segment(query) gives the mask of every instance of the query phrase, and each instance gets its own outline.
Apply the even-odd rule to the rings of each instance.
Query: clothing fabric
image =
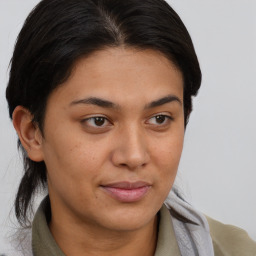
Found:
[[[170,211],[168,211],[164,205],[160,211],[160,217],[159,234],[155,256],[175,255],[190,256],[195,256],[199,255],[206,256],[214,256],[212,241],[209,230],[209,226],[205,217],[194,209],[194,208],[178,195],[177,191],[172,190],[165,202]],[[47,255],[53,255],[64,256],[64,254],[57,245],[50,233],[47,224],[47,218],[45,217],[46,209],[50,209],[49,200],[46,200],[42,206],[44,210],[40,212],[40,210],[36,216],[36,220],[33,224],[33,230],[32,244],[34,255],[40,255],[41,252],[47,250]],[[171,247],[170,244],[171,239],[165,239],[165,237],[170,238],[171,235],[173,237],[172,241],[173,243]]]
[[[181,255],[198,256],[196,255],[214,256],[214,252],[213,247],[212,240],[210,235],[209,226],[205,216],[196,210],[187,202],[186,202],[174,187],[169,194],[165,202],[166,206],[169,208],[172,218],[173,225],[178,243],[180,249]]]
[[[256,256],[256,243],[250,239],[246,232],[236,227],[225,225],[201,214],[182,198],[177,191],[172,191],[159,212],[159,218],[158,237],[156,249],[154,256],[190,256],[194,255],[201,256],[208,256],[212,255],[219,256]],[[25,251],[23,255],[28,256],[65,256],[55,241],[48,227],[48,223],[50,219],[50,203],[47,196],[42,202],[38,209],[33,221],[32,230],[32,248]]]
[[[251,239],[245,231],[237,227],[230,225],[225,225],[217,221],[207,217],[208,223],[209,223],[210,231],[213,243],[215,255],[218,256],[256,256],[256,242]]]

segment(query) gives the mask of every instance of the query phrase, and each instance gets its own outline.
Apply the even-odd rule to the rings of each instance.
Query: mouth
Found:
[[[119,182],[110,184],[102,185],[101,188],[110,196],[116,200],[123,202],[129,203],[130,202],[135,202],[140,200],[147,194],[151,187],[152,186],[148,183],[140,181],[136,182],[128,182],[124,181],[126,182]]]

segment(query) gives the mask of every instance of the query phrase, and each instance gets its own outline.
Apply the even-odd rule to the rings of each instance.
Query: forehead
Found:
[[[167,73],[170,75],[174,73],[174,72],[181,75],[180,71],[173,62],[160,52],[155,50],[149,49],[140,49],[128,47],[111,47],[100,50],[93,53],[87,57],[79,59],[75,64],[71,76],[78,75],[81,71],[83,72],[86,68],[88,71],[94,71],[90,74],[98,75],[99,78],[104,75],[111,74],[113,79],[115,76],[122,75],[128,77],[135,74],[140,74],[139,78],[145,73],[150,72],[146,76],[155,75],[152,71],[155,70],[163,75]],[[130,71],[130,73],[126,72],[121,74],[114,71]]]
[[[122,99],[129,100],[135,100],[139,98],[147,101],[151,101],[155,98],[159,98],[168,94],[175,94],[183,99],[183,79],[181,73],[172,62],[160,53],[153,50],[139,50],[131,48],[124,48],[118,47],[116,48],[108,48],[94,53],[87,57],[80,59],[75,65],[70,76],[65,83],[56,90],[51,97],[61,98],[65,99],[69,101],[81,98],[87,96],[94,96],[113,100],[118,102]]]

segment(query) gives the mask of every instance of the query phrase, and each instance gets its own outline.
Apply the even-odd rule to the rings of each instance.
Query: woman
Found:
[[[232,227],[227,227],[200,214],[185,201],[173,186],[182,150],[185,128],[192,109],[192,96],[196,95],[201,83],[201,70],[189,34],[178,16],[167,3],[161,0],[128,1],[106,0],[42,0],[28,17],[19,35],[13,56],[8,87],[6,92],[10,114],[19,137],[19,142],[24,155],[25,173],[20,184],[15,203],[16,216],[22,226],[30,226],[28,215],[34,194],[40,186],[48,189],[49,195],[42,202],[34,218],[32,226],[32,239],[27,238],[23,247],[24,254],[43,255],[145,255],[256,255],[256,245],[244,232]]]

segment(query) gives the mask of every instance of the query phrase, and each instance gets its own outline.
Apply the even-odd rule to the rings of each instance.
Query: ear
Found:
[[[17,106],[14,111],[12,116],[13,122],[14,127],[18,135],[20,140],[23,147],[26,151],[29,158],[34,161],[37,162],[43,161],[42,141],[43,139],[41,132],[38,126],[34,124],[33,120],[33,116],[31,115],[30,111],[25,108],[22,106]]]

